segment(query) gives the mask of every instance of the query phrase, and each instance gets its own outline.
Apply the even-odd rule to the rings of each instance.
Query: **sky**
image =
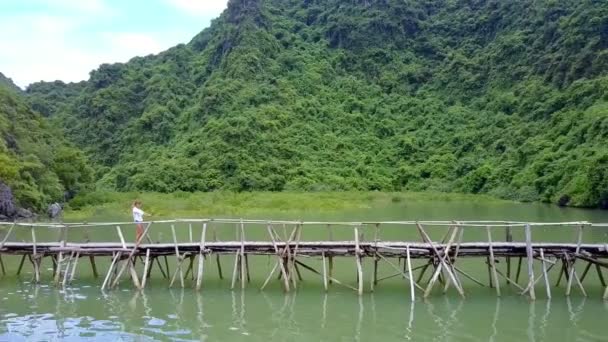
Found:
[[[22,88],[33,82],[61,80],[65,82],[74,82],[88,79],[90,71],[97,68],[101,63],[125,62],[134,57],[157,53],[181,43],[188,43],[193,36],[209,26],[211,20],[219,16],[226,7],[228,0],[0,0],[0,71]]]

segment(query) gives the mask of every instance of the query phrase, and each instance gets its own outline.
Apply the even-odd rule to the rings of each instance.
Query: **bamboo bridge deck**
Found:
[[[216,262],[219,277],[224,278],[219,256],[234,258],[231,274],[231,288],[246,288],[250,276],[249,255],[268,255],[276,260],[260,289],[265,288],[273,278],[278,279],[286,292],[297,288],[302,278],[300,270],[306,270],[317,275],[326,290],[333,283],[351,288],[359,294],[364,292],[363,258],[373,259],[373,269],[369,270],[369,290],[374,292],[374,288],[383,278],[378,277],[378,265],[385,262],[395,273],[391,276],[404,278],[410,289],[410,297],[414,301],[417,291],[427,298],[438,285],[445,292],[452,286],[463,298],[465,294],[461,278],[495,289],[497,296],[501,295],[500,278],[532,299],[536,298],[535,285],[544,286],[547,297],[552,298],[549,271],[558,272],[557,287],[563,280],[566,296],[570,295],[574,286],[584,295],[588,295],[582,284],[594,266],[598,281],[604,288],[603,299],[608,299],[608,290],[602,269],[608,267],[608,243],[583,243],[583,233],[592,230],[608,231],[608,224],[583,222],[537,223],[498,221],[398,221],[376,222],[328,222],[272,221],[236,219],[191,219],[145,222],[143,236],[136,242],[126,242],[122,229],[134,223],[0,223],[0,264],[2,274],[7,273],[1,256],[16,255],[21,256],[17,274],[21,273],[27,259],[32,266],[34,282],[41,282],[42,260],[52,260],[52,279],[57,286],[66,286],[74,280],[79,258],[88,257],[95,278],[99,276],[95,258],[107,258],[109,264],[101,286],[102,292],[116,288],[123,277],[129,278],[137,289],[144,289],[153,269],[157,269],[172,287],[177,280],[182,287],[186,286],[188,275],[192,274],[192,286],[201,290],[206,263]],[[69,232],[103,227],[116,229],[117,242],[69,241]],[[572,230],[574,242],[538,242],[532,240],[532,232],[540,227]],[[357,283],[354,287],[334,277],[334,258],[350,258],[355,266]],[[488,285],[465,271],[458,263],[463,258],[477,258],[483,261],[488,270]],[[382,232],[394,228],[410,229],[418,235],[421,241],[407,241],[381,240]],[[309,226],[321,227],[329,234],[326,241],[308,241],[302,239],[302,233]],[[171,231],[172,242],[154,242],[149,235],[152,227]],[[475,228],[484,230],[487,239],[473,242],[463,241],[464,231]],[[267,235],[265,241],[246,238],[250,226],[261,227]],[[56,230],[60,239],[50,242],[37,240],[41,230]],[[219,241],[217,231],[227,227],[235,230],[235,240]],[[353,240],[335,240],[334,233],[336,229],[350,231]],[[437,227],[445,231],[441,240],[433,241],[427,231]],[[29,241],[14,241],[10,238],[19,231],[28,230]],[[188,237],[184,242],[177,238],[176,229],[187,229]],[[513,241],[513,231],[523,229],[524,241]],[[322,266],[314,267],[309,263],[310,257],[320,261]],[[412,260],[424,259],[424,263],[413,268]],[[283,228],[283,235],[276,232],[279,226]],[[519,282],[523,267],[524,280]],[[499,258],[504,258],[505,262],[499,264]],[[503,239],[497,239],[499,232]],[[171,273],[170,262],[174,267]]]

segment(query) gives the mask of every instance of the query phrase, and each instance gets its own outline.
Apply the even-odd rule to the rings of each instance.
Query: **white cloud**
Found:
[[[206,17],[213,16],[213,17],[217,16],[226,8],[228,0],[165,0],[168,4],[179,10],[184,12],[190,15],[197,16],[202,16]]]
[[[66,11],[74,11],[79,12],[94,13],[98,14],[111,12],[111,8],[102,0],[28,0],[38,7],[41,6],[48,8]]]
[[[128,7],[109,6],[107,0],[21,0],[37,10],[35,12],[7,13],[0,13],[0,72],[13,79],[17,85],[24,87],[33,82],[60,80],[67,82],[86,80],[91,70],[104,63],[125,62],[136,56],[143,56],[160,52],[182,42],[186,42],[199,30],[206,26],[204,22],[218,16],[226,6],[227,0],[214,1],[210,0],[158,0],[170,5],[180,13],[189,24],[173,26],[168,29],[149,25],[126,25],[118,20],[125,17],[129,12],[121,12]]]

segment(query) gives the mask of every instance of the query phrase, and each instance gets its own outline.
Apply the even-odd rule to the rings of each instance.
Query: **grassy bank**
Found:
[[[463,201],[475,203],[505,202],[488,196],[477,195],[424,192],[398,192],[253,192],[199,192],[195,193],[179,192],[168,194],[161,193],[99,192],[93,192],[77,196],[70,202],[64,217],[69,220],[85,219],[97,216],[123,216],[129,213],[132,201],[136,199],[142,200],[145,211],[149,212],[159,217],[201,217],[231,215],[241,215],[245,216],[267,211],[282,212],[299,212],[306,211],[327,212],[361,208],[381,207],[393,203],[429,201]]]

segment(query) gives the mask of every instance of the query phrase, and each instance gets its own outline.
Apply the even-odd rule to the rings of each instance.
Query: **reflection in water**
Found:
[[[496,306],[492,323],[492,334],[490,338],[490,341],[494,341],[495,339],[498,335],[498,329],[497,325],[499,317],[500,308],[501,300],[499,296],[496,300]]]
[[[529,306],[529,315],[527,332],[528,340],[531,341],[536,341],[535,332],[535,303],[532,301],[530,301]]]
[[[381,334],[388,339],[421,340],[515,340],[542,341],[577,336],[592,340],[603,338],[601,320],[608,310],[607,305],[576,297],[530,302],[527,308],[520,298],[505,297],[479,300],[445,296],[425,301],[411,302],[402,297],[395,298],[378,295],[359,297],[351,293],[326,293],[321,296],[303,291],[289,294],[264,293],[245,291],[218,292],[209,291],[197,292],[189,289],[145,291],[123,290],[100,294],[98,288],[71,287],[64,290],[28,284],[9,293],[0,291],[0,296],[8,305],[0,306],[0,340],[100,339],[105,340],[236,340],[241,339],[278,341],[289,340],[344,340],[367,341]]]
[[[411,301],[410,304],[410,309],[408,323],[405,338],[408,340],[412,340],[413,326],[414,319],[414,315],[415,301]]]
[[[551,307],[551,300],[547,300],[546,303],[545,309],[545,313],[543,315],[541,320],[540,327],[541,340],[545,340],[546,338],[546,330]]]
[[[358,296],[359,311],[357,323],[355,331],[355,335],[354,337],[355,341],[360,341],[361,339],[361,328],[363,321],[363,317],[364,309],[362,300],[362,296]]]

